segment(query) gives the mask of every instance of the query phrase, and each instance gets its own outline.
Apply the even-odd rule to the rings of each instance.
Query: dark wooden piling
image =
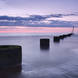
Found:
[[[52,41],[56,42],[60,42],[60,40],[71,36],[74,34],[72,33],[68,33],[70,34],[65,34],[58,36],[54,36],[54,40]]]
[[[40,39],[40,48],[43,49],[49,49],[50,45],[50,40],[48,39]]]
[[[6,69],[9,70],[13,69],[13,71],[15,67],[15,70],[20,71],[21,70],[22,58],[22,47],[17,45],[3,45],[1,46],[0,47],[0,69],[3,70],[3,69],[6,70]]]
[[[64,39],[64,35],[60,35],[59,38],[60,39]]]
[[[59,36],[54,36],[54,40],[53,41],[57,43],[61,42],[60,41],[60,40]]]
[[[68,36],[72,36],[73,34],[74,33],[70,33],[69,35],[68,33]]]

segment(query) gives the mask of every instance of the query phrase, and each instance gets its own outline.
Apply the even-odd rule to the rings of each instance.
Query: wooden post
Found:
[[[43,49],[49,49],[50,45],[50,40],[48,39],[40,39],[40,48]]]
[[[74,33],[74,27],[73,25],[72,34]]]
[[[59,43],[60,41],[60,37],[58,36],[54,36],[54,40],[52,40],[56,43]]]

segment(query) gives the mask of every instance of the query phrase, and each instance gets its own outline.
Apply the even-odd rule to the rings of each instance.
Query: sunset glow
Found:
[[[72,32],[72,28],[68,28],[64,27],[65,28],[59,27],[27,27],[15,26],[17,27],[12,26],[10,27],[8,26],[4,27],[6,26],[1,26],[0,29],[0,34],[4,34],[2,33],[7,34],[5,33],[12,34],[17,34],[15,33],[21,34],[19,33],[24,34],[24,33],[27,34],[29,33],[30,35],[31,33],[35,34],[38,33],[36,34],[41,33],[46,33],[44,34],[49,33],[60,33],[64,32],[62,33],[67,32]],[[75,31],[76,33],[78,30],[78,28],[76,28]]]

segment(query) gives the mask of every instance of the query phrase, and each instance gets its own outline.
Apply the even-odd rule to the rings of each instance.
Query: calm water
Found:
[[[77,30],[76,32],[73,36],[66,38],[65,39],[60,41],[60,43],[54,43],[53,40],[53,35],[41,35],[40,37],[39,33],[36,37],[36,35],[32,36],[33,35],[29,36],[10,36],[2,37],[1,35],[0,40],[0,45],[21,45],[22,47],[22,53],[23,57],[22,62],[23,60],[22,64],[22,68],[21,73],[17,74],[9,75],[11,74],[7,75],[6,74],[6,78],[33,78],[78,78],[78,37]],[[41,50],[40,47],[40,39],[42,38],[49,38],[50,40],[50,49],[48,50]]]

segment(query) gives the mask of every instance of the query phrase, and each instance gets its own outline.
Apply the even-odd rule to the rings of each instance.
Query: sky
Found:
[[[41,21],[40,19],[39,21],[37,19],[36,22],[38,21],[38,23],[40,22],[41,23],[43,22],[48,24],[49,23],[53,21],[51,20],[58,21],[56,20],[61,21],[76,21],[77,23],[78,19],[78,0],[0,0],[0,16],[5,16],[3,15],[7,16],[11,16],[16,17],[21,16],[19,17],[24,17],[29,18],[27,17],[31,18],[33,15],[34,19],[34,20],[38,18],[39,19],[40,17]],[[29,20],[29,22],[32,21],[33,23],[33,20]],[[42,19],[44,18],[45,16],[45,18],[43,21]],[[1,22],[3,20],[1,19],[0,19]]]
[[[23,17],[34,14],[41,15],[45,15],[55,13],[53,14],[58,13],[64,13],[62,14],[67,13],[73,13],[78,11],[78,0],[0,0],[0,15],[4,15],[15,16],[25,16]]]

